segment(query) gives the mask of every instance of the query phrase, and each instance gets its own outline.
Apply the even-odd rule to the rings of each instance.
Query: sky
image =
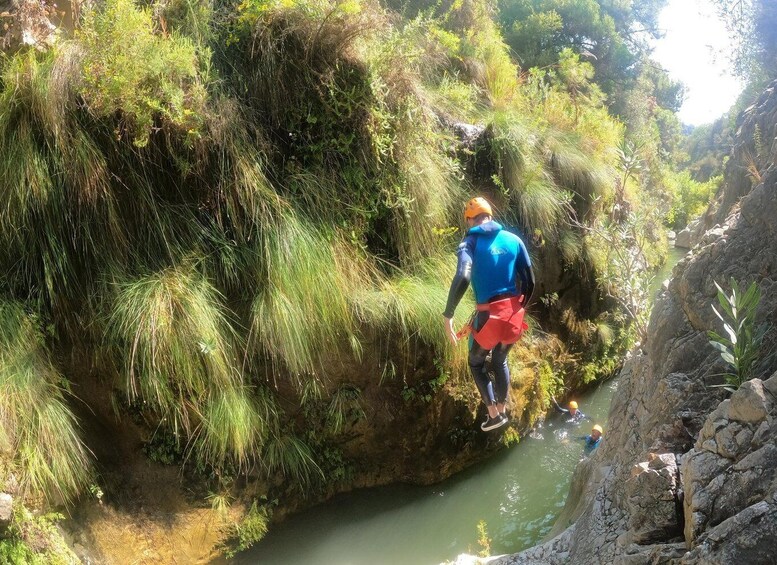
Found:
[[[742,82],[728,72],[729,65],[724,50],[728,42],[728,36],[723,22],[719,20],[709,0],[670,0],[659,17],[659,26],[666,34],[657,42],[652,58],[662,65],[673,79],[682,81],[687,89],[684,103],[678,115],[683,124],[698,125],[713,122],[732,106],[743,87]]]

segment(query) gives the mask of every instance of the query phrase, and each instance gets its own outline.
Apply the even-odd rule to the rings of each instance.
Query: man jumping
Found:
[[[457,306],[471,281],[477,304],[477,313],[473,321],[468,361],[472,375],[488,411],[488,419],[480,425],[483,432],[495,429],[507,423],[508,419],[505,412],[510,380],[507,356],[513,344],[518,341],[527,326],[524,322],[524,308],[534,291],[535,279],[526,247],[519,237],[503,229],[501,225],[493,220],[491,206],[483,197],[477,197],[466,203],[464,215],[469,229],[457,250],[458,260],[457,269],[450,288],[444,313],[446,333],[453,344],[458,342],[452,319]],[[489,351],[495,380],[492,384],[485,366]]]

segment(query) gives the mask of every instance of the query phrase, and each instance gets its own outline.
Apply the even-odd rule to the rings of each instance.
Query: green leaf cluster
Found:
[[[155,33],[150,9],[138,7],[132,0],[109,0],[102,9],[90,8],[78,33],[82,49],[83,84],[78,90],[92,112],[99,117],[108,118],[119,112],[123,115],[116,135],[128,134],[137,146],[147,145],[152,130],[160,120],[184,132],[190,141],[201,135],[205,97],[205,91],[198,72],[198,59],[193,41],[175,33],[165,37]]]
[[[723,324],[725,336],[712,330],[708,331],[709,343],[720,353],[720,357],[730,369],[722,375],[727,383],[723,387],[733,392],[743,383],[754,377],[756,368],[762,356],[761,345],[767,329],[766,325],[756,323],[756,315],[761,296],[760,289],[754,280],[746,290],[741,289],[738,283],[732,278],[730,282],[731,290],[729,295],[716,281],[717,295],[720,311],[712,305],[713,311]]]

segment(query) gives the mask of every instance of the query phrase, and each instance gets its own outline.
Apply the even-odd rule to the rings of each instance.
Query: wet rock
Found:
[[[12,520],[13,508],[13,497],[7,493],[0,493],[0,536],[4,533]]]

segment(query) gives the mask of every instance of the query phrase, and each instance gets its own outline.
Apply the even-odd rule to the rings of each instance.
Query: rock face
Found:
[[[621,384],[611,407],[605,440],[591,459],[576,469],[570,496],[549,542],[516,555],[493,558],[489,562],[511,564],[554,563],[597,564],[699,563],[770,564],[777,562],[777,359],[769,355],[777,344],[777,165],[764,159],[758,174],[749,179],[741,178],[742,167],[731,166],[726,179],[731,189],[719,196],[718,208],[706,214],[707,227],[693,251],[675,267],[672,280],[653,308],[645,351],[624,364]],[[744,285],[756,280],[763,292],[756,319],[770,324],[757,377],[729,397],[723,389],[710,386],[719,383],[723,366],[718,353],[708,343],[707,331],[720,326],[710,306],[716,299],[715,280],[725,286],[732,277]],[[746,136],[757,124],[765,139],[775,139],[777,120],[765,121],[762,116],[777,116],[777,83],[745,115],[740,131]],[[709,222],[721,224],[709,230]],[[719,208],[729,207],[727,216]]]

